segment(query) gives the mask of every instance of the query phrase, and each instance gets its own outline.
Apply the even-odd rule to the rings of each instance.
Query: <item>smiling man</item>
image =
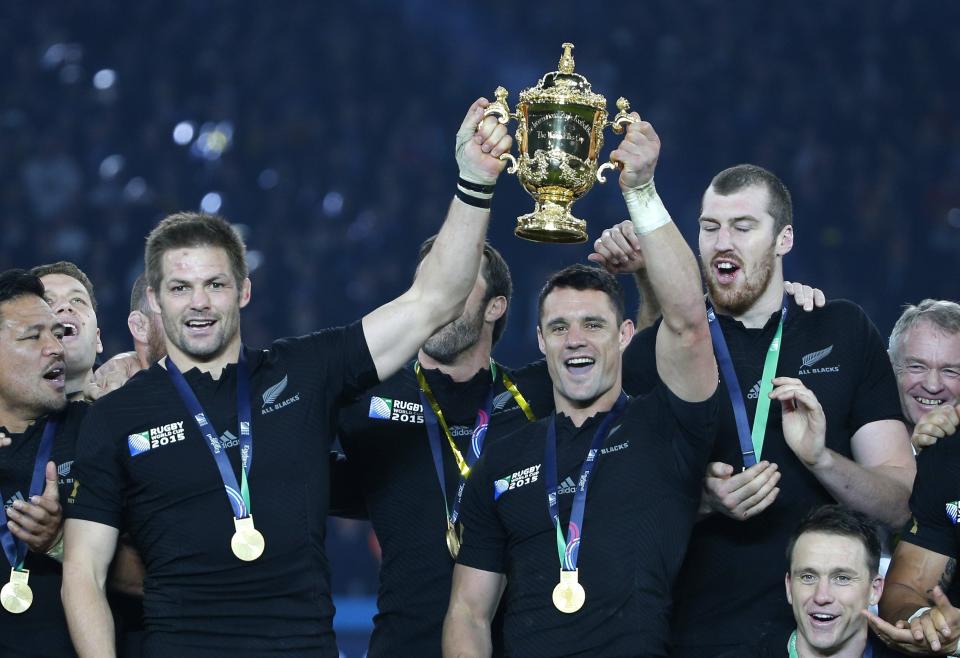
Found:
[[[491,656],[491,621],[503,595],[503,639],[506,656],[667,656],[671,590],[696,513],[699,485],[712,441],[716,408],[717,372],[702,302],[695,258],[657,196],[652,181],[661,143],[649,123],[637,121],[628,127],[626,137],[610,157],[624,164],[619,183],[647,260],[650,280],[663,304],[663,322],[657,337],[656,364],[664,384],[644,398],[628,399],[621,387],[621,358],[633,335],[633,323],[624,317],[622,293],[615,277],[602,270],[576,264],[552,276],[540,294],[537,336],[552,382],[556,412],[487,447],[471,473],[464,496],[464,532],[443,632],[444,657]]]
[[[44,286],[37,277],[22,270],[11,270],[0,274],[0,430],[6,435],[8,444],[0,450],[0,486],[4,510],[0,515],[0,537],[10,572],[4,568],[0,581],[0,655],[57,657],[74,655],[60,597],[62,544],[60,499],[70,492],[74,484],[69,471],[74,457],[74,440],[87,404],[66,401],[63,326],[44,300]]]
[[[904,415],[912,432],[912,442],[918,450],[931,445],[941,438],[955,433],[959,423],[960,397],[960,304],[945,300],[925,299],[917,305],[908,305],[890,333],[889,353],[897,378]]]
[[[497,158],[513,144],[504,126],[482,115],[488,101],[479,98],[467,113],[457,134],[456,155],[462,181],[431,251],[408,290],[351,325],[272,342],[266,350],[244,347],[240,331],[240,312],[252,299],[243,243],[226,219],[186,212],[165,218],[148,236],[145,261],[151,308],[161,316],[168,356],[96,403],[78,438],[77,474],[81,484],[68,504],[63,600],[79,655],[106,658],[114,655],[113,629],[104,593],[107,570],[121,527],[128,527],[147,569],[144,584],[145,656],[287,656],[336,657],[329,569],[323,546],[329,493],[329,449],[335,429],[335,408],[342,402],[397,372],[435,330],[459,316],[477,279],[494,183],[505,165]]]
[[[864,515],[839,505],[826,505],[814,509],[803,519],[790,539],[786,553],[789,566],[785,577],[786,597],[792,609],[796,625],[794,630],[761,637],[757,647],[743,655],[752,658],[884,658],[897,655],[870,634],[864,611],[877,603],[884,588],[884,579],[879,573],[880,543],[875,525]]]
[[[86,387],[93,381],[93,369],[97,355],[103,351],[96,313],[97,308],[93,285],[85,273],[72,262],[60,261],[55,263],[33,267],[30,273],[39,277],[44,286],[44,297],[64,327],[63,343],[67,368],[66,392],[69,400],[83,400]]]

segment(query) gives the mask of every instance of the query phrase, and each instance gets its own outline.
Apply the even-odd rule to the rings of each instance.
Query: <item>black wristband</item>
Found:
[[[488,185],[484,185],[467,181],[461,177],[458,177],[458,186],[462,187],[467,190],[488,194],[493,193],[495,186],[494,184]]]
[[[491,206],[491,201],[492,197],[488,198],[481,198],[467,194],[462,189],[457,189],[456,193],[456,197],[462,201],[462,202],[475,207],[483,209],[489,209]]]

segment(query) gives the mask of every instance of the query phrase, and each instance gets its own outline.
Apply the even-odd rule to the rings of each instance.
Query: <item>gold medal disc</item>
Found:
[[[578,570],[570,571],[561,570],[560,575],[560,581],[555,587],[552,594],[553,605],[561,612],[569,614],[577,611],[584,605],[585,599],[585,591],[578,581]]]
[[[235,518],[235,532],[231,539],[231,550],[238,559],[245,561],[253,561],[257,559],[263,554],[265,547],[265,540],[262,534],[254,527],[252,515],[239,519]]]
[[[448,522],[448,526],[446,532],[446,543],[451,556],[456,561],[461,545],[461,539],[454,525]]]
[[[28,584],[29,570],[18,571],[12,568],[10,582],[6,583],[0,590],[0,603],[5,610],[14,614],[19,614],[24,612],[29,609],[33,601],[33,593]]]

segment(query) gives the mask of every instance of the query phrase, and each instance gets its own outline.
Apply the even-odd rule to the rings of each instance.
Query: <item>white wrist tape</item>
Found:
[[[931,609],[930,607],[921,607],[914,612],[907,620],[908,623],[912,623],[912,622],[920,617],[925,613]]]
[[[671,222],[671,218],[656,191],[653,179],[638,188],[629,188],[623,191],[623,196],[634,228],[638,235],[645,235]]]

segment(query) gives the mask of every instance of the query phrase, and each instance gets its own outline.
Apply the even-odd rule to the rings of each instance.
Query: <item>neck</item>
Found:
[[[613,407],[620,394],[622,386],[619,376],[614,386],[604,393],[590,402],[572,401],[565,397],[554,387],[555,408],[558,413],[562,413],[570,418],[575,427],[580,427],[590,418],[598,413],[609,412]]]
[[[181,372],[186,372],[191,369],[195,368],[202,372],[209,373],[213,379],[218,380],[226,366],[237,363],[242,345],[239,334],[219,353],[210,359],[202,360],[185,353],[168,341],[167,348],[169,357]]]
[[[437,369],[458,383],[468,381],[474,377],[479,371],[489,367],[491,347],[491,339],[484,333],[479,341],[470,348],[458,354],[451,363],[442,363],[429,356],[421,349],[417,355],[422,368],[427,369]]]
[[[141,369],[148,369],[152,364],[149,360],[148,356],[149,350],[149,346],[135,341],[135,353]]]
[[[742,323],[747,328],[754,329],[764,327],[771,316],[781,308],[784,291],[783,277],[778,267],[764,291],[752,305],[745,311],[739,314],[735,314],[720,306],[714,304],[717,311],[721,314],[730,316]]]
[[[865,622],[859,631],[845,642],[841,647],[822,650],[812,647],[806,640],[802,633],[797,632],[797,652],[799,658],[861,658],[868,640],[868,630]]]
[[[2,406],[0,409],[0,426],[5,427],[8,433],[16,434],[24,432],[36,419],[36,414],[30,413],[25,410],[12,409]]]

